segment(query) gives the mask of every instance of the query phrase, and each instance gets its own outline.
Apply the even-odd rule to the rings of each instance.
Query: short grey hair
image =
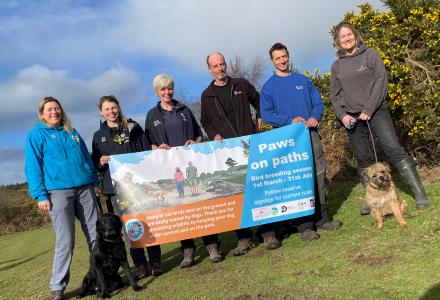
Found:
[[[155,76],[153,80],[152,86],[154,91],[158,91],[164,88],[174,88],[174,81],[172,77],[170,75],[166,74],[160,74],[156,76]]]

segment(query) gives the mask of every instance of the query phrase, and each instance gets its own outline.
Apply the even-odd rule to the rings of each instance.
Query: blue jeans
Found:
[[[183,196],[184,194],[184,181],[177,181],[176,184],[179,195],[179,196]]]
[[[69,282],[70,274],[70,266],[72,259],[75,241],[75,217],[79,220],[87,242],[89,250],[93,247],[96,237],[96,223],[98,218],[98,214],[96,206],[95,193],[91,185],[71,189],[55,190],[49,191],[49,199],[53,205],[50,214],[52,225],[56,237],[54,258],[50,286],[50,291],[64,290]]]
[[[372,116],[369,122],[372,133],[374,137],[379,143],[385,154],[389,160],[394,165],[408,157],[408,155],[401,145],[396,134],[394,126],[387,106],[384,102],[375,112]],[[366,121],[358,121],[353,128],[347,131],[350,143],[359,168],[366,168],[375,163],[375,159],[373,150]],[[356,117],[358,115],[351,115]]]

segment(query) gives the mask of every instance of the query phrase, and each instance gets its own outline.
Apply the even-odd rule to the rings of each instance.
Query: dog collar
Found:
[[[119,240],[114,240],[106,239],[102,239],[106,242],[113,243],[118,243],[121,241]]]

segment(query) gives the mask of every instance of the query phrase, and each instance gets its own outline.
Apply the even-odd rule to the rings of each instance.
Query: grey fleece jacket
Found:
[[[330,97],[337,116],[340,120],[348,113],[364,113],[371,117],[379,106],[385,101],[388,87],[388,82],[387,73],[382,60],[380,56],[376,50],[362,45],[353,55],[341,55],[333,64],[331,70],[331,76]]]

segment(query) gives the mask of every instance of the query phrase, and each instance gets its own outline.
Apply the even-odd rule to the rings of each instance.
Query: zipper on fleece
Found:
[[[234,104],[233,96],[233,92],[234,88],[237,83],[233,84],[232,83],[231,81],[231,90],[230,94],[232,105],[234,108],[234,113],[236,118],[237,132],[239,129],[238,118],[237,113],[237,109]],[[238,133],[236,133],[236,136],[238,136]]]
[[[57,137],[57,141],[61,148],[63,152],[63,156],[66,160],[67,158],[67,152],[64,146],[64,145],[61,140],[61,132],[64,132],[64,128],[63,130],[55,129],[57,133],[58,139]],[[68,136],[70,137],[70,133]],[[66,133],[67,135],[67,132]]]
[[[231,123],[224,112],[225,111],[220,109],[217,96],[215,94],[214,98],[217,109],[218,110],[220,115],[223,115],[225,120],[226,120],[227,124],[228,124],[235,135],[236,136],[238,136],[237,132],[236,132]],[[236,113],[235,110],[235,106],[234,109],[234,113]],[[232,99],[231,100],[232,102]]]

